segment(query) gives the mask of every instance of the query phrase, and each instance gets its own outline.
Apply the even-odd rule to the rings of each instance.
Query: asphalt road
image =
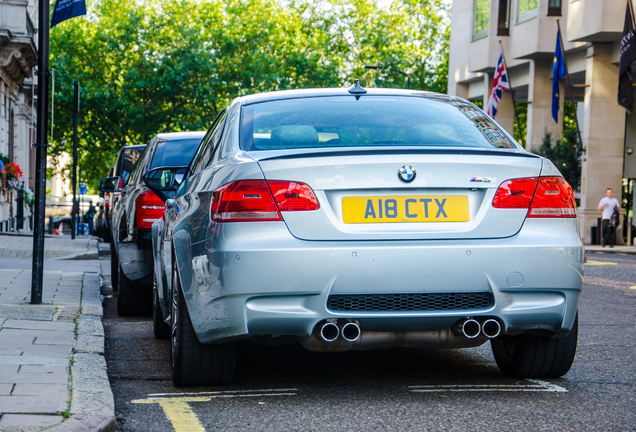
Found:
[[[124,318],[117,317],[115,297],[105,299],[106,358],[118,416],[118,428],[122,431],[381,431],[436,431],[449,430],[472,431],[636,431],[636,350],[636,256],[589,253],[586,280],[580,304],[579,344],[574,365],[563,379],[537,380],[512,380],[500,374],[487,344],[477,349],[440,350],[393,350],[332,354],[310,353],[298,347],[241,347],[236,381],[231,386],[177,389],[171,383],[169,344],[153,338],[150,317]],[[110,276],[104,275],[103,295],[117,296],[110,288]]]

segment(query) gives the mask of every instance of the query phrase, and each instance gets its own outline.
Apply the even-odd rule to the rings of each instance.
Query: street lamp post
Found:
[[[48,97],[49,61],[49,0],[39,0],[38,57],[38,84],[37,131],[36,154],[35,197],[32,267],[32,279],[31,304],[42,304],[42,293],[44,250],[45,197],[46,183],[46,160],[48,143],[47,138]]]

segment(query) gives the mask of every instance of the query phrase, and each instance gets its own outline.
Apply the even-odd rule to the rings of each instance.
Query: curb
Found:
[[[107,364],[104,356],[105,350],[105,337],[103,323],[103,309],[100,294],[100,273],[85,273],[82,286],[81,314],[77,320],[75,330],[77,335],[71,362],[71,396],[70,417],[50,430],[56,432],[77,432],[81,431],[114,432],[116,428],[114,398],[107,374]]]

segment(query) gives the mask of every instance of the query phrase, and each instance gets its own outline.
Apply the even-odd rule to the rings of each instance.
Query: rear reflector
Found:
[[[500,185],[493,200],[493,207],[504,209],[508,208],[529,209],[527,217],[531,218],[554,217],[576,217],[576,204],[573,192],[569,184],[561,177],[550,177],[528,178],[508,180]]]
[[[136,203],[136,220],[137,228],[151,228],[153,223],[158,220],[163,216],[165,210],[165,206],[162,200],[151,189],[137,196]]]
[[[315,210],[319,208],[318,202],[311,188],[303,183],[287,181],[242,180],[226,184],[213,192],[213,200],[211,206],[211,219],[216,222],[283,221],[280,211],[298,211]]]

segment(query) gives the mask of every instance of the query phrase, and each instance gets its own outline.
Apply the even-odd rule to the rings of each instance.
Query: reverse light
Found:
[[[529,212],[527,217],[537,218],[546,217],[576,217],[576,203],[573,191],[565,179],[561,177],[541,177]]]
[[[561,177],[554,176],[550,177],[527,178],[507,180],[500,185],[493,200],[493,207],[504,209],[509,208],[528,209],[527,218],[559,217],[576,217],[576,204],[573,192],[569,184]]]
[[[315,210],[320,207],[312,189],[307,184],[289,181],[242,180],[226,184],[213,192],[213,200],[211,206],[211,217],[214,222],[283,221],[280,211],[300,211]]]
[[[162,200],[151,189],[137,196],[136,203],[136,220],[137,228],[151,228],[153,223],[158,220],[163,216],[165,210],[165,206]]]

